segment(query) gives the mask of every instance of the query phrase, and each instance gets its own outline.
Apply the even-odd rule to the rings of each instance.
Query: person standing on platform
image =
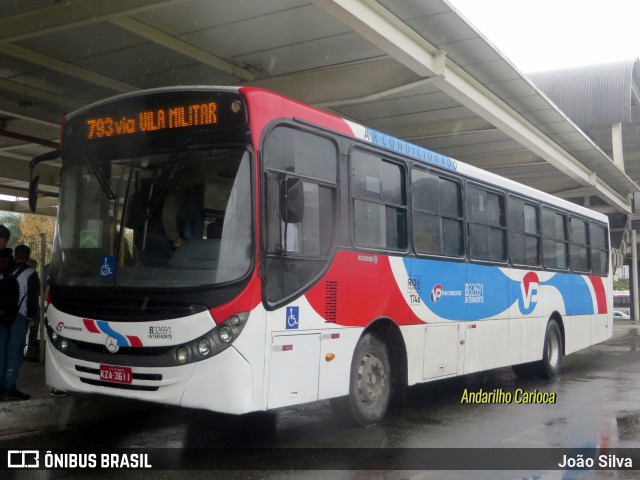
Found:
[[[0,324],[0,387],[2,391],[1,399],[5,401],[17,401],[28,400],[31,396],[18,390],[16,383],[23,360],[26,335],[29,325],[34,324],[38,306],[38,299],[40,288],[40,282],[35,269],[28,267],[27,262],[30,256],[30,248],[25,245],[20,245],[15,248],[15,264],[8,272],[6,268],[2,276],[10,275],[18,282],[18,311],[13,320]]]

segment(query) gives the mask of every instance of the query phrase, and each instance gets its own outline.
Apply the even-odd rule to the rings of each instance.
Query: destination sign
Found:
[[[139,133],[212,125],[218,124],[218,102],[207,102],[205,103],[195,103],[168,108],[144,109],[129,115],[115,116],[101,116],[86,119],[86,138],[90,140],[106,138]]]
[[[62,158],[66,162],[81,161],[87,155],[96,155],[103,159],[135,155],[167,149],[175,149],[177,145],[188,144],[192,145],[203,144],[246,142],[249,129],[249,118],[244,98],[238,91],[194,87],[193,89],[182,88],[155,90],[119,96],[96,103],[68,115],[63,125],[62,140]]]

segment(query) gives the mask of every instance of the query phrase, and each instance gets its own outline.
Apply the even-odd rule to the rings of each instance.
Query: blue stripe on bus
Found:
[[[129,342],[123,335],[118,333],[110,327],[107,321],[96,321],[96,323],[102,332],[116,339],[118,346],[123,347],[129,346]]]
[[[591,292],[584,277],[576,274],[556,274],[544,283],[557,289],[562,295],[565,305],[566,315],[583,315],[594,314],[593,301]]]
[[[528,282],[510,279],[499,267],[457,262],[450,262],[412,258],[404,258],[404,265],[410,280],[411,292],[419,295],[422,303],[435,314],[443,319],[462,321],[473,321],[493,317],[504,313],[517,302],[522,316],[531,314],[542,297],[537,290],[542,286],[551,287],[559,292],[564,303],[565,315],[583,315],[594,314],[592,295],[583,276],[572,274],[557,273],[547,280],[538,283],[539,271],[528,274]],[[530,282],[533,276],[536,282]]]
[[[435,152],[384,133],[375,130],[365,126],[364,139],[374,144],[419,160],[451,170],[457,170],[457,162],[449,157]]]

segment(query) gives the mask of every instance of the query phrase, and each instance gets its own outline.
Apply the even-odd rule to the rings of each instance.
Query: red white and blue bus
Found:
[[[237,414],[329,399],[340,417],[362,425],[378,422],[386,412],[391,395],[409,385],[511,365],[516,375],[552,378],[559,373],[562,356],[609,338],[613,330],[608,217],[385,134],[259,89],[195,87],[148,90],[114,97],[69,114],[62,125],[60,151],[34,159],[32,166],[60,155],[62,162],[58,219],[51,273],[47,319],[46,377],[48,385],[59,390],[105,394]]]

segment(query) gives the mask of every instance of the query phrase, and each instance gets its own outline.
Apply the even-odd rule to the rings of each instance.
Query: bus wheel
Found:
[[[377,423],[385,416],[391,395],[391,368],[386,344],[374,333],[367,333],[359,341],[356,347],[351,366],[349,396],[331,399],[332,408],[340,420],[350,425],[369,426]]]
[[[534,364],[536,376],[540,378],[552,379],[559,374],[561,365],[562,349],[562,335],[558,323],[554,320],[550,320],[547,325],[545,336],[543,355],[543,359]]]

